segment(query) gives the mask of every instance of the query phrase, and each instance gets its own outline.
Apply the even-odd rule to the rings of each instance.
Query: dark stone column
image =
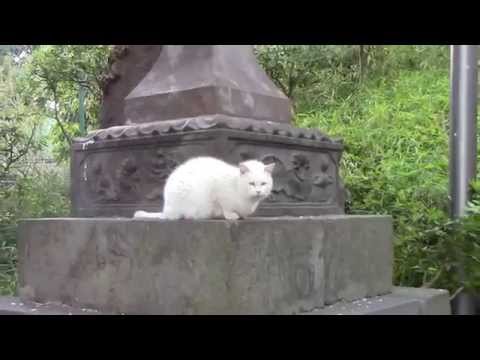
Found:
[[[113,126],[124,125],[126,122],[124,114],[125,101],[125,97],[134,89],[150,70],[152,66],[159,56],[162,49],[162,45],[116,45],[109,60],[110,64],[110,70],[106,75],[104,79],[102,108],[100,116],[101,124],[101,128],[107,128]]]
[[[125,115],[128,123],[139,123],[218,114],[250,119],[286,123],[290,123],[292,113],[289,99],[276,87],[256,61],[251,46],[225,45],[189,45],[185,46],[164,46],[160,55],[148,73],[126,98]]]

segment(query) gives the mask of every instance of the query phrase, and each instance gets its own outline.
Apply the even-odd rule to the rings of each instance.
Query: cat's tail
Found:
[[[165,217],[163,213],[161,212],[153,213],[155,212],[148,212],[139,210],[135,212],[133,217],[136,218],[152,218],[165,219]]]

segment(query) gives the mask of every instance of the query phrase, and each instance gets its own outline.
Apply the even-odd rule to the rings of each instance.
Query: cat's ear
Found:
[[[271,174],[272,174],[275,166],[275,163],[270,163],[272,164],[265,165],[265,171]]]
[[[249,170],[247,166],[245,164],[241,163],[239,165],[240,172],[242,175],[248,172]]]

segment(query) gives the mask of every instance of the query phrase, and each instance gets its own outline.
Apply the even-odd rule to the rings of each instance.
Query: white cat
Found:
[[[201,219],[224,218],[230,220],[235,220],[249,216],[255,211],[259,204],[263,200],[270,194],[273,184],[272,174],[275,164],[266,165],[256,160],[250,160],[240,163],[237,167],[215,158],[209,157],[197,157],[187,161],[174,170],[167,180],[164,190],[164,207],[162,213],[150,213],[143,211],[138,211],[134,214],[134,218],[141,218],[184,219]]]

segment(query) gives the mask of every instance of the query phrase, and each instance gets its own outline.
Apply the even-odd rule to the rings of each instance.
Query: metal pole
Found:
[[[477,151],[476,130],[477,80],[477,46],[463,45],[451,46],[451,124],[450,141],[451,141],[450,170],[451,214],[453,218],[458,218],[464,216],[466,206],[469,199],[470,192],[469,185],[476,175],[476,155]]]
[[[470,189],[470,182],[476,178],[476,164],[477,144],[476,135],[477,129],[476,122],[478,74],[477,63],[477,46],[465,45],[452,46],[451,45],[451,117],[450,140],[450,180],[451,216],[455,219],[464,216],[467,204],[471,194]],[[458,307],[457,314],[474,314],[473,298],[467,294],[460,294],[457,300]],[[464,280],[464,270],[461,265],[460,270],[460,279]]]
[[[79,121],[80,133],[82,137],[86,134],[85,113],[85,106],[84,102],[85,102],[86,89],[84,86],[80,85],[79,90]]]

